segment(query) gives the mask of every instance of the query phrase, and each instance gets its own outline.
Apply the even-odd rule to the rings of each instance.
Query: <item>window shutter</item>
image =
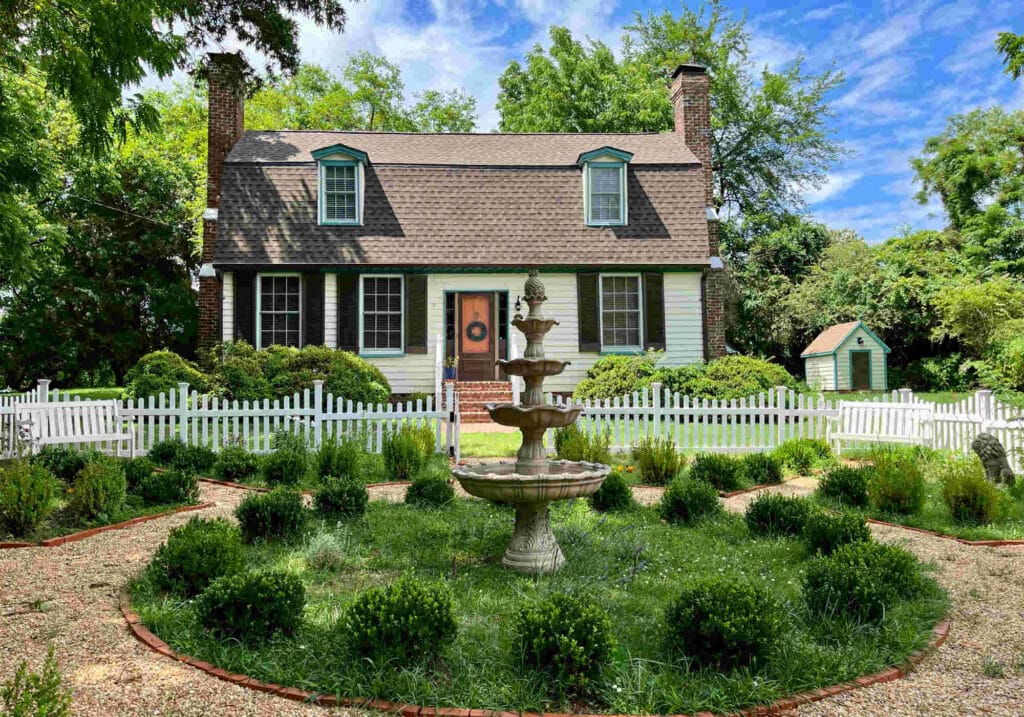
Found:
[[[318,346],[324,344],[324,281],[322,273],[308,273],[303,275],[304,289],[304,304],[303,308],[304,330],[304,345]]]
[[[666,344],[663,273],[643,273],[644,339],[643,349],[653,348],[657,350],[665,350]]]
[[[428,352],[428,332],[427,275],[406,275],[405,280],[405,352],[413,354],[424,354]]]
[[[348,351],[359,352],[359,286],[360,276],[356,274],[339,274],[338,279],[338,348]]]
[[[250,272],[235,272],[234,277],[234,339],[244,341],[255,347],[255,327],[256,323],[255,310],[255,298],[256,284],[255,275]]]
[[[601,348],[600,329],[600,312],[598,282],[600,276],[596,273],[578,273],[577,278],[577,294],[579,333],[579,352],[599,352]]]

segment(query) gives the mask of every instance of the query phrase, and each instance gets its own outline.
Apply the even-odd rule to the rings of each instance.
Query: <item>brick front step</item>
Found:
[[[499,381],[467,382],[460,382],[456,381],[453,386],[459,397],[461,420],[465,423],[490,423],[490,417],[484,404],[493,403],[511,403],[512,399],[511,383]]]

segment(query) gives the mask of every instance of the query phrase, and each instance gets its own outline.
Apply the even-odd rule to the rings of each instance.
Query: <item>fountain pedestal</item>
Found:
[[[524,377],[526,385],[522,405],[502,404],[487,404],[486,408],[495,423],[519,428],[524,437],[515,464],[500,463],[458,467],[451,472],[469,494],[492,500],[513,503],[516,511],[515,528],[502,560],[503,567],[514,571],[531,574],[556,572],[565,564],[565,558],[550,525],[549,503],[553,501],[588,496],[596,491],[610,472],[610,467],[602,464],[548,460],[542,438],[548,428],[564,428],[574,423],[582,410],[582,406],[550,406],[543,403],[543,381],[545,377],[561,374],[568,363],[544,357],[543,338],[559,322],[542,317],[540,307],[546,299],[544,287],[535,271],[531,271],[525,286],[524,297],[530,309],[528,317],[515,316],[512,324],[527,336],[527,346],[522,358],[497,361],[507,375]]]

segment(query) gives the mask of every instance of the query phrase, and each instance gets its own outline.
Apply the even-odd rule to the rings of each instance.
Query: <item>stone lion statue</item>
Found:
[[[985,468],[987,477],[991,482],[1013,484],[1015,476],[1008,462],[1006,451],[1000,442],[994,435],[987,433],[980,433],[972,442],[971,447],[978,456]]]

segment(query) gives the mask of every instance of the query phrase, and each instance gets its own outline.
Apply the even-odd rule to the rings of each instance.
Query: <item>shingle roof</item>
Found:
[[[821,332],[802,353],[801,357],[817,354],[826,354],[834,352],[845,339],[849,336],[851,332],[862,323],[859,321],[852,321],[831,326]]]
[[[681,135],[673,132],[624,134],[590,133],[483,134],[298,131],[246,131],[227,156],[226,162],[312,162],[311,151],[335,144],[343,144],[367,153],[372,164],[467,166],[574,166],[580,154],[605,146],[613,147],[633,154],[632,165],[698,165],[699,161],[686,145]]]

